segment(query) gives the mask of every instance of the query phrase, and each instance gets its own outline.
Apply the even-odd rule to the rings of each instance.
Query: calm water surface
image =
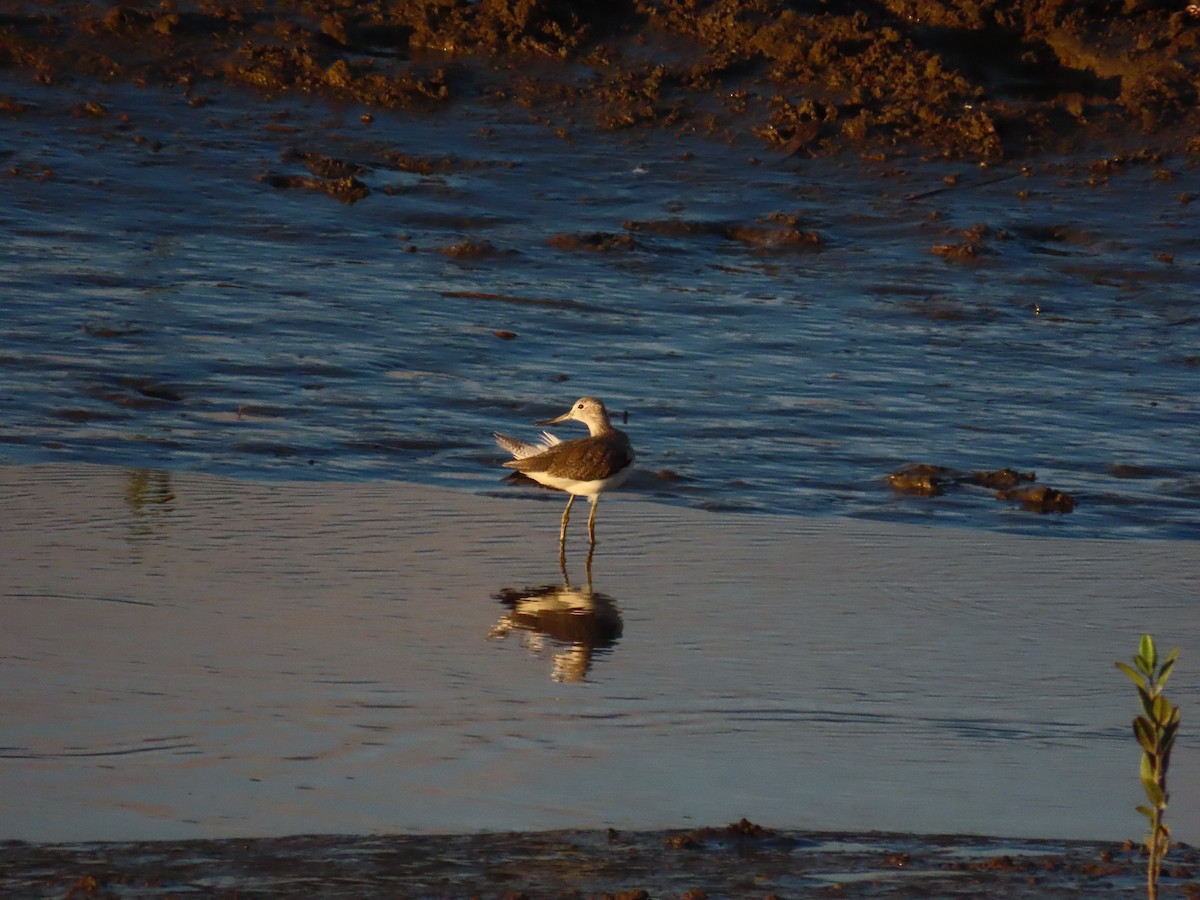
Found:
[[[559,505],[401,484],[281,482],[73,465],[0,468],[0,597],[6,624],[0,631],[0,836],[42,840],[134,839],[288,834],[657,827],[724,823],[746,816],[777,827],[1122,839],[1139,834],[1137,748],[1129,729],[1137,698],[1112,661],[1130,657],[1144,628],[1182,651],[1169,691],[1186,725],[1200,720],[1200,628],[1194,546],[1190,542],[1048,538],[842,519],[701,511],[623,498],[604,507],[592,583],[585,578],[580,533],[573,533],[565,577],[555,554]],[[1196,746],[1185,731],[1173,756],[1170,820],[1175,838],[1193,843],[1200,834]]]
[[[3,305],[0,314],[0,462],[75,461],[185,469],[255,478],[423,481],[480,492],[501,481],[490,431],[533,433],[532,423],[589,392],[627,416],[642,470],[629,489],[702,508],[942,522],[987,529],[1106,537],[1200,536],[1200,457],[1196,453],[1200,304],[1196,234],[1200,172],[1193,160],[1130,161],[1098,180],[1083,160],[981,169],[966,163],[752,160],[762,150],[694,136],[642,131],[565,141],[543,127],[485,107],[451,116],[386,115],[364,124],[357,109],[337,110],[295,98],[259,104],[233,92],[195,109],[180,95],[113,87],[47,90],[8,78],[0,89],[36,108],[11,120],[0,142],[7,170],[0,214]],[[973,488],[928,500],[893,495],[885,475],[918,460],[965,469],[1018,468],[1079,500],[1074,514],[1038,517]],[[308,175],[291,148],[352,161],[373,193],[351,206],[314,191],[275,188],[278,177]],[[736,238],[729,226],[817,231],[820,247]],[[553,236],[627,233],[634,246],[606,251],[558,249]],[[968,242],[973,227],[979,254],[949,259],[931,248]],[[106,118],[70,114],[81,100],[103,102]],[[432,161],[418,173],[400,155]],[[468,241],[485,253],[451,252]]]

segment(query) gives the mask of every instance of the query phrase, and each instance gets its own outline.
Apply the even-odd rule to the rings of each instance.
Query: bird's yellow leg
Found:
[[[588,521],[588,529],[590,542],[594,547],[595,541],[594,522],[599,500],[598,496],[592,497],[591,509]]]
[[[560,534],[560,548],[565,546],[566,535],[570,512],[573,504],[576,498],[574,494],[571,494],[562,518]]]

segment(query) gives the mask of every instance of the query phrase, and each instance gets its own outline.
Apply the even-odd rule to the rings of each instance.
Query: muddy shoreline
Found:
[[[1125,155],[1199,153],[1200,9],[1181,0],[1074,4],[1042,0],[1002,5],[964,1],[792,4],[777,0],[717,0],[710,2],[565,3],[560,0],[352,4],[307,0],[267,4],[206,2],[99,4],[5,2],[0,5],[0,67],[26,71],[32,81],[48,86],[85,79],[182,89],[196,109],[206,107],[221,84],[274,95],[298,93],[363,104],[365,119],[383,110],[435,111],[479,100],[523,110],[551,136],[568,140],[579,128],[612,131],[645,128],[707,133],[725,140],[754,135],[764,151],[804,157],[830,156],[849,150],[882,159],[911,154],[986,162],[1106,147]],[[19,117],[29,104],[21,97],[0,98],[4,114]],[[106,116],[103,106],[81,107],[80,116]]]
[[[27,898],[72,896],[113,897],[207,896],[249,898],[300,896],[331,898],[373,896],[539,898],[544,897],[685,898],[819,896],[889,898],[957,895],[1000,898],[1127,897],[1136,895],[1144,878],[1144,861],[1137,847],[1127,844],[1009,840],[963,836],[776,831],[742,820],[724,827],[681,831],[575,831],[450,835],[300,836],[266,839],[60,844],[0,843],[0,890]],[[1176,846],[1167,859],[1163,896],[1200,896],[1200,884],[1194,880],[1200,856],[1193,847]]]

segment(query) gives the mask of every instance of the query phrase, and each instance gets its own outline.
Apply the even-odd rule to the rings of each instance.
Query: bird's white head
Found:
[[[587,426],[591,435],[596,435],[606,433],[612,429],[608,414],[603,402],[596,398],[590,397],[583,397],[576,401],[566,413],[552,419],[535,423],[543,426],[556,424],[572,420],[579,421]]]

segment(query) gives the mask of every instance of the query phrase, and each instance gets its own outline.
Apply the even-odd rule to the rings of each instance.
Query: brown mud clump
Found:
[[[892,487],[899,492],[928,496],[938,496],[948,488],[958,485],[973,485],[994,490],[1009,489],[1026,482],[1036,481],[1036,473],[1018,471],[1007,467],[989,471],[963,471],[944,466],[924,463],[906,466],[889,475],[888,480]]]
[[[682,219],[632,220],[623,222],[622,226],[626,231],[668,238],[684,239],[702,237],[711,237],[743,244],[754,250],[762,252],[811,251],[821,249],[822,237],[818,231],[803,228],[799,218],[790,214],[774,213],[751,223]]]
[[[263,181],[273,187],[283,189],[300,189],[323,193],[343,203],[352,204],[368,196],[370,192],[368,187],[356,178],[350,177],[335,178],[331,179],[305,176],[269,175],[264,177]]]
[[[1006,467],[998,470],[971,473],[964,479],[969,483],[994,490],[1011,489],[1024,482],[1032,482],[1036,480],[1036,474],[1032,472],[1023,473]]]
[[[283,154],[283,163],[301,163],[312,175],[294,175],[272,174],[264,176],[262,180],[273,187],[283,189],[303,189],[323,193],[348,205],[358,202],[370,194],[370,188],[356,176],[366,174],[366,168],[354,163],[313,152],[290,149]]]
[[[632,237],[628,235],[605,232],[593,232],[584,234],[557,234],[548,239],[547,244],[556,249],[570,251],[588,251],[597,252],[626,251],[634,249],[636,245]]]
[[[1076,500],[1070,495],[1046,486],[1032,484],[1036,479],[1036,473],[1019,471],[1008,467],[989,471],[963,471],[939,465],[922,463],[906,466],[888,475],[888,483],[899,493],[930,497],[940,496],[950,489],[963,485],[983,488],[994,491],[995,499],[1017,501],[1025,510],[1041,513],[1053,512],[1068,513],[1073,511]]]
[[[964,471],[944,466],[924,463],[906,466],[889,475],[888,480],[892,487],[900,492],[937,497],[947,488],[959,485],[972,485],[994,490],[1011,489],[1023,483],[1036,481],[1036,473],[1018,471],[1008,467],[987,471]]]
[[[944,493],[945,489],[958,481],[958,473],[946,467],[932,464],[912,464],[888,475],[889,484],[899,492],[925,496],[938,496]]]
[[[737,822],[732,823],[723,828],[704,827],[693,831],[674,834],[667,838],[666,845],[674,849],[697,849],[713,843],[723,844],[762,840],[776,838],[775,831],[742,818]]]
[[[457,260],[464,261],[477,260],[498,255],[502,252],[489,241],[468,239],[457,243],[440,248],[440,252],[447,256]]]
[[[1076,500],[1070,495],[1046,486],[1027,486],[1023,487],[999,491],[996,495],[998,499],[1018,501],[1024,509],[1041,513],[1068,513],[1073,512]]]
[[[47,86],[82,78],[181,88],[203,106],[205,85],[235,84],[273,94],[301,92],[380,109],[432,109],[478,97],[527,109],[561,136],[592,122],[601,129],[674,128],[728,137],[752,133],[783,156],[822,156],[852,149],[875,156],[909,153],[984,161],[1134,138],[1162,152],[1200,149],[1200,19],[1183,3],[1102,0],[1084,5],[1045,0],[1001,4],[948,0],[885,0],[869,5],[836,0],[814,5],[772,0],[623,0],[571,3],[561,0],[414,0],[408,2],[312,0],[241,4],[186,2],[111,5],[8,1],[0,4],[0,66],[27,71],[31,80]]]

